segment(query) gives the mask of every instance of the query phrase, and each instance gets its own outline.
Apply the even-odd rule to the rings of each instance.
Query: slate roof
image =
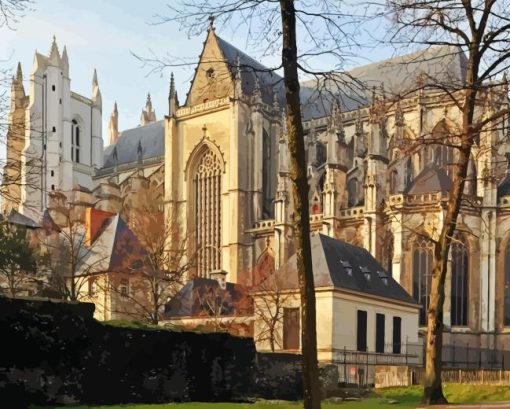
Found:
[[[441,168],[434,164],[429,164],[414,178],[412,182],[405,192],[408,194],[419,194],[437,192],[447,193],[452,188],[452,181],[443,168]]]
[[[415,87],[417,78],[421,74],[425,74],[425,79],[433,77],[445,82],[464,81],[466,60],[465,55],[455,47],[441,46],[355,68],[349,71],[336,73],[337,80],[321,84],[322,92],[318,93],[316,80],[301,82],[301,96],[303,119],[304,121],[329,115],[333,96],[339,100],[342,111],[350,111],[367,105],[371,102],[372,86],[381,87],[382,82],[388,95],[406,92]],[[104,151],[104,169],[129,163],[134,163],[139,160],[138,148],[140,142],[142,147],[142,160],[164,156],[164,120],[156,122],[123,131],[116,144],[108,147]],[[284,106],[285,100],[283,80],[279,75],[220,37],[215,37],[234,78],[237,70],[238,58],[241,65],[243,92],[252,96],[258,76],[263,101],[267,104],[273,104],[273,89],[277,89],[280,107]]]
[[[32,229],[40,228],[41,226],[40,224],[36,222],[32,219],[20,213],[14,209],[12,209],[7,217],[7,221],[8,223],[16,225],[23,226],[27,228]]]
[[[273,103],[273,88],[279,92],[279,98],[280,106],[283,107],[284,90],[284,86],[282,77],[272,70],[257,61],[218,36],[216,36],[219,46],[234,77],[238,62],[238,57],[241,66],[242,80],[241,84],[243,92],[247,95],[252,95],[256,84],[256,79],[258,76],[261,92],[262,101],[270,105]]]
[[[219,285],[217,280],[205,278],[195,278],[185,284],[175,296],[165,306],[165,317],[172,318],[210,315],[210,311],[205,310],[200,301],[199,297],[207,296],[207,292],[212,290],[216,292]],[[224,297],[222,301],[224,304],[221,311],[222,315],[226,316],[236,314],[242,314],[250,310],[251,302],[242,302],[248,296],[242,285],[226,282],[226,291],[229,297]]]
[[[164,120],[160,120],[152,123],[123,131],[119,139],[115,145],[108,146],[104,151],[104,163],[103,168],[111,168],[115,166],[138,161],[139,157],[139,146],[141,143],[142,153],[142,160],[156,157],[164,155],[165,137]],[[115,156],[114,150],[116,150],[117,159]]]
[[[377,87],[380,93],[382,83],[386,93],[390,96],[401,95],[413,90],[416,86],[418,76],[422,75],[425,84],[442,83],[459,86],[465,81],[466,65],[466,58],[464,54],[459,48],[450,46],[434,47],[409,54],[355,68],[349,71],[337,73],[335,79],[320,84],[323,91],[320,95],[317,91],[317,81],[313,80],[305,81],[301,84],[301,98],[303,106],[303,121],[328,115],[333,95],[340,99],[342,111],[349,111],[366,105],[370,102],[373,86]]]
[[[142,246],[135,235],[127,225],[123,219],[117,214],[107,219],[102,226],[90,248],[84,256],[82,265],[77,269],[81,273],[85,273],[86,268],[92,268],[94,272],[128,272],[139,269],[143,267],[143,260],[146,254]]]
[[[315,234],[311,236],[312,259],[315,287],[332,287],[354,291],[363,294],[367,294],[416,305],[418,307],[417,302],[393,279],[367,250],[321,234]],[[282,289],[298,289],[298,283],[296,264],[296,255],[293,255],[281,268],[276,274],[285,278]],[[348,271],[349,265],[353,269],[350,275]],[[366,270],[369,279],[364,275]]]

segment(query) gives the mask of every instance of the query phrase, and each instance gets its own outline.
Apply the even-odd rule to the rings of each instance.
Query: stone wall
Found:
[[[114,327],[102,324],[92,319],[93,305],[58,303],[46,301],[30,301],[0,298],[0,332],[2,336],[3,352],[0,356],[0,386],[3,402],[16,402],[20,408],[33,404],[155,402],[184,401],[230,401],[244,399],[251,393],[252,370],[255,360],[255,350],[253,340],[248,338],[237,338],[224,333],[204,334],[158,330],[146,330]]]

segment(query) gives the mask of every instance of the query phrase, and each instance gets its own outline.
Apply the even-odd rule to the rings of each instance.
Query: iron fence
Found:
[[[414,343],[406,342],[399,344],[385,344],[383,352],[350,350],[346,348],[334,351],[333,361],[338,367],[340,382],[344,384],[369,385],[374,383],[376,366],[412,367],[417,371],[411,371],[412,383],[420,381],[414,378],[425,365],[426,350],[424,343]],[[510,370],[510,351],[483,348],[452,344],[443,346],[442,355],[443,369],[448,370],[460,369],[465,370]]]

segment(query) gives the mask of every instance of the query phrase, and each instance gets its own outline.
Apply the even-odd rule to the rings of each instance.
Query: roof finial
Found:
[[[92,83],[93,87],[97,87],[98,85],[97,70],[94,68],[93,78]]]
[[[203,137],[205,138],[207,133],[207,126],[205,123],[202,128],[203,133]]]
[[[22,63],[18,62],[17,69],[16,79],[18,82],[22,82],[23,78],[21,64]]]
[[[57,64],[60,62],[60,56],[57,44],[56,43],[56,38],[54,34],[51,46],[50,54],[49,58],[52,63]]]
[[[171,72],[170,82],[169,97],[171,98],[173,97],[175,93],[175,89],[174,76],[173,72]]]
[[[209,21],[209,25],[208,30],[213,30],[213,31],[215,30],[214,23],[215,18],[213,14],[209,15],[208,19]]]

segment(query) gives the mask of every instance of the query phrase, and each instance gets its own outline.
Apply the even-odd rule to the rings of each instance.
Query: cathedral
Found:
[[[91,95],[87,97],[72,93],[66,48],[61,55],[54,40],[49,57],[36,53],[26,95],[20,66],[12,84],[10,125],[7,144],[7,161],[3,182],[3,212],[14,210],[36,219],[45,211],[52,191],[62,192],[83,206],[118,214],[145,199],[141,192],[149,186],[155,190],[162,207],[173,210],[190,237],[189,252],[198,255],[191,275],[206,278],[222,270],[229,281],[251,287],[279,268],[294,254],[292,231],[293,210],[287,141],[283,118],[284,94],[282,78],[221,38],[210,27],[188,94],[180,103],[172,75],[165,116],[158,120],[149,94],[137,128],[119,131],[117,103],[111,113],[108,129],[108,145],[104,150],[101,126],[102,106],[97,76],[93,75]],[[313,231],[365,248],[421,306],[419,327],[424,331],[431,278],[433,242],[440,230],[451,184],[452,166],[456,159],[455,139],[460,123],[459,109],[450,97],[436,88],[422,86],[431,78],[461,82],[465,74],[465,55],[450,47],[439,47],[356,68],[325,81],[308,80],[301,83],[302,112],[310,190],[310,222]],[[510,149],[508,135],[509,117],[504,117],[497,125],[480,133],[473,150],[463,202],[449,259],[444,317],[446,327],[445,342],[502,349],[510,349],[510,171],[505,162]],[[479,116],[508,107],[508,83],[505,77],[485,90],[485,103],[479,107]]]

